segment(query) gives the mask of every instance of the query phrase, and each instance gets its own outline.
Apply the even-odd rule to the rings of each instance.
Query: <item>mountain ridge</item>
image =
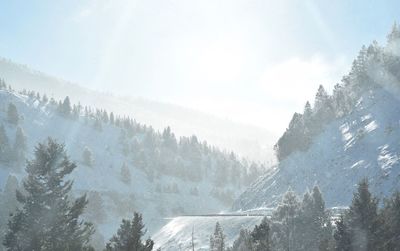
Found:
[[[295,113],[287,129],[276,145],[279,162],[273,169],[250,186],[235,202],[233,206],[233,210],[243,210],[260,207],[276,205],[284,193],[290,188],[300,195],[309,189],[315,184],[319,185],[325,197],[328,206],[345,206],[349,204],[354,186],[364,177],[370,180],[372,192],[380,196],[387,196],[399,188],[400,166],[399,160],[400,152],[400,116],[400,78],[399,74],[400,64],[400,31],[396,24],[388,37],[388,43],[384,48],[374,42],[368,47],[363,46],[348,75],[344,76],[341,83],[336,85],[332,95],[328,95],[322,86],[318,90],[313,108],[307,101],[303,114]]]
[[[0,58],[0,78],[2,78],[15,89],[20,90],[25,89],[45,93],[58,100],[68,96],[75,102],[81,102],[81,104],[101,108],[134,117],[140,122],[151,125],[159,131],[168,126],[174,129],[175,133],[179,136],[185,136],[195,134],[201,139],[205,139],[212,144],[228,150],[232,150],[244,157],[248,157],[258,161],[271,163],[274,162],[274,156],[272,152],[272,146],[276,136],[262,128],[251,125],[246,125],[188,108],[173,104],[158,102],[142,98],[122,97],[107,93],[91,90],[70,82],[46,74],[40,71],[32,70],[27,66],[14,63],[10,60]]]

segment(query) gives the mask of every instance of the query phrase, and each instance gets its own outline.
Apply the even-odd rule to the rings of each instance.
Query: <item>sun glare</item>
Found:
[[[233,81],[239,77],[243,62],[243,50],[239,44],[228,40],[224,40],[222,41],[218,41],[204,42],[202,41],[191,44],[181,51],[183,54],[187,74],[193,81],[200,82],[205,82],[214,84],[223,82]]]

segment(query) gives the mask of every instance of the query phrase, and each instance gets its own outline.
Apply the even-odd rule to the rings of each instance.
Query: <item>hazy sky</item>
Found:
[[[331,87],[347,72],[352,61],[362,44],[368,44],[375,39],[383,44],[393,22],[399,19],[400,1],[326,1],[286,0],[275,1],[261,0],[229,0],[225,1],[213,0],[157,0],[130,1],[126,0],[86,0],[44,1],[0,0],[0,56],[62,78],[73,81],[90,88],[121,94],[178,104],[244,123],[257,125],[279,133],[284,130],[294,111],[301,111],[306,99],[312,99],[319,84]]]

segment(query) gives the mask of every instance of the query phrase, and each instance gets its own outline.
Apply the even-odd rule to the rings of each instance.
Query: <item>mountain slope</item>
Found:
[[[205,139],[212,144],[228,150],[233,150],[242,156],[250,158],[257,161],[268,162],[274,160],[272,149],[273,142],[276,140],[276,136],[264,129],[258,127],[236,123],[225,119],[221,119],[201,112],[171,104],[163,103],[137,98],[115,96],[109,93],[103,93],[83,88],[73,83],[56,78],[31,69],[26,66],[13,63],[9,60],[0,58],[0,77],[13,86],[17,90],[27,89],[36,91],[42,93],[46,93],[57,100],[62,99],[66,96],[71,97],[73,102],[81,102],[82,105],[86,105],[101,108],[121,114],[131,116],[143,123],[151,125],[157,130],[161,130],[168,126],[172,127],[178,136],[189,135],[196,134],[200,139]]]
[[[235,205],[236,209],[245,209],[274,204],[289,187],[300,193],[312,188],[313,184],[317,183],[322,191],[328,205],[332,206],[349,205],[355,185],[364,177],[369,177],[371,184],[371,190],[375,193],[381,195],[387,195],[400,188],[400,158],[400,128],[399,123],[400,115],[400,100],[383,89],[364,96],[359,104],[350,116],[331,123],[325,128],[324,132],[317,136],[307,152],[297,152],[282,161],[273,173],[260,179],[241,195]]]
[[[344,77],[342,83],[336,86],[332,96],[327,95],[321,86],[318,92],[315,103],[313,108],[307,103],[303,114],[295,114],[287,130],[277,143],[276,148],[280,162],[274,169],[260,178],[254,183],[235,201],[233,209],[238,210],[274,205],[279,201],[283,193],[290,187],[298,193],[302,193],[317,183],[320,187],[328,206],[349,205],[355,185],[364,177],[369,178],[371,191],[377,195],[389,195],[396,190],[400,189],[400,122],[400,79],[398,73],[400,69],[400,32],[396,25],[388,37],[388,43],[385,47],[381,47],[375,42],[368,47],[363,47],[358,58],[354,61],[352,69],[348,75]]]
[[[108,239],[116,230],[122,218],[132,217],[133,211],[143,212],[146,223],[149,227],[150,233],[156,230],[165,222],[164,217],[185,214],[215,213],[228,208],[233,199],[244,187],[244,179],[248,166],[237,160],[235,155],[221,152],[217,148],[198,142],[196,137],[181,137],[178,141],[168,127],[161,134],[150,127],[138,124],[129,118],[116,116],[113,120],[103,111],[98,110],[94,111],[87,107],[77,114],[73,113],[77,107],[76,105],[68,116],[63,113],[66,101],[58,103],[53,100],[46,102],[30,94],[26,95],[3,89],[0,93],[0,127],[4,127],[8,141],[7,146],[0,134],[0,188],[3,189],[15,176],[19,182],[24,178],[24,161],[21,157],[16,161],[11,159],[12,153],[3,154],[3,149],[13,148],[18,126],[24,131],[27,139],[25,157],[30,160],[34,148],[38,142],[43,142],[48,136],[66,144],[67,152],[78,165],[69,178],[74,180],[73,192],[76,196],[84,193],[88,194],[89,206],[85,216],[96,225],[97,233],[96,244],[101,246],[103,241]],[[19,121],[17,125],[11,123],[9,117],[10,103],[17,108]],[[0,193],[0,204],[3,198],[14,198],[14,191],[7,194]],[[2,215],[9,215],[4,211]]]

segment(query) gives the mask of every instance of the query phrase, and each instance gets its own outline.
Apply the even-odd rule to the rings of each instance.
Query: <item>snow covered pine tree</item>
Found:
[[[71,202],[69,198],[69,193],[72,187],[72,181],[64,179],[66,175],[70,174],[77,166],[69,160],[63,145],[50,138],[46,142],[38,144],[34,151],[35,158],[27,164],[26,171],[28,175],[23,182],[23,186],[24,190],[17,190],[17,200],[22,205],[11,217],[8,224],[8,231],[5,237],[4,245],[8,251],[21,250],[26,251],[30,250],[45,251],[86,250],[94,250],[88,244],[90,237],[94,231],[92,224],[81,220],[80,217],[87,203],[86,195],[82,196]]]

